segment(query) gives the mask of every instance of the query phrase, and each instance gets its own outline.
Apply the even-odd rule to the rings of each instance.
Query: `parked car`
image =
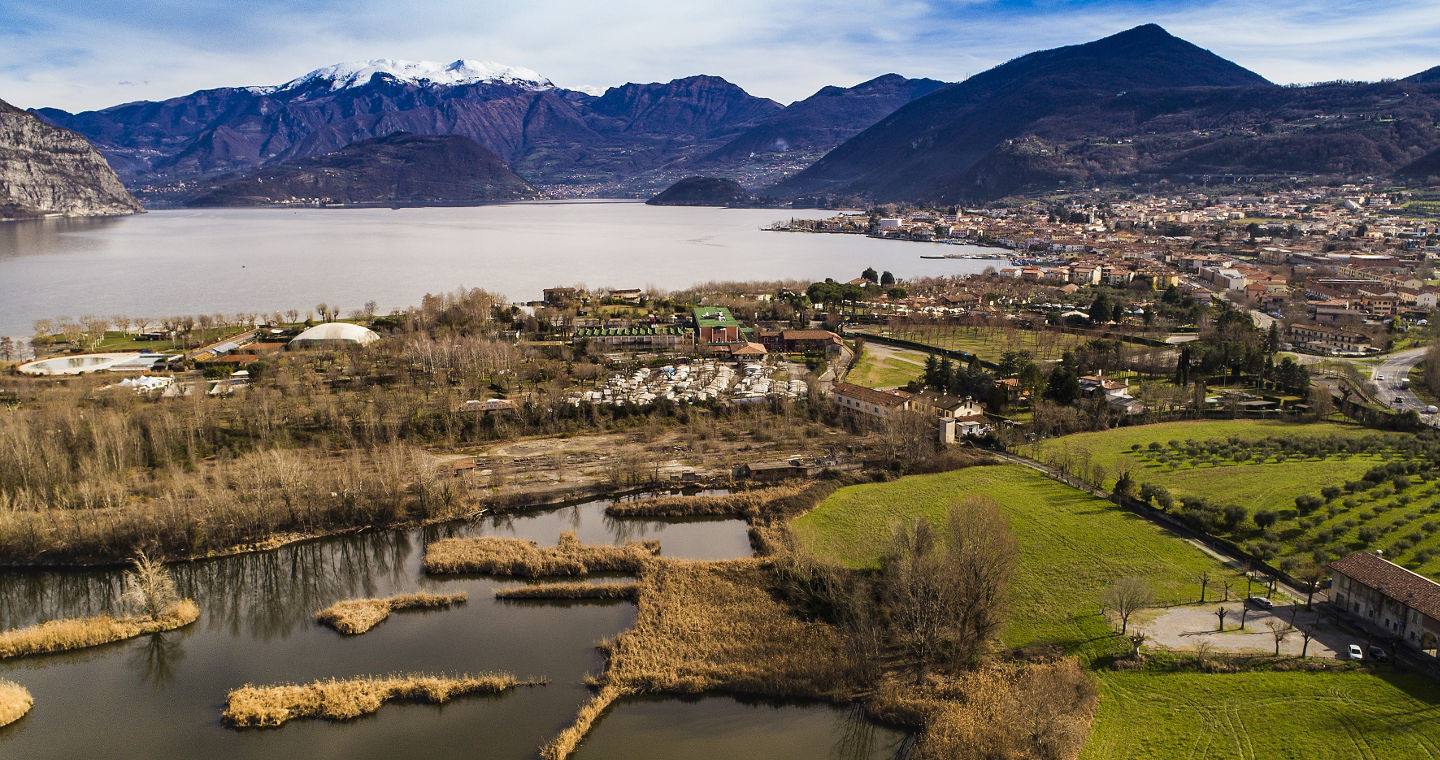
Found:
[[[1396,396],[1393,403],[1398,406],[1402,406],[1404,403],[1404,397]]]
[[[1252,596],[1247,598],[1246,603],[1251,606],[1259,609],[1270,610],[1273,606],[1272,601],[1265,597],[1261,596]]]
[[[1361,646],[1353,643],[1348,646],[1348,653],[1349,659],[1358,661],[1363,659],[1363,652]]]
[[[1425,409],[1425,414],[1435,414],[1440,411],[1440,408],[1434,405],[1428,405]]]
[[[1383,648],[1376,646],[1372,646],[1369,650],[1369,657],[1377,662],[1385,663],[1389,661],[1388,653]]]
[[[1375,380],[1378,384],[1378,382],[1382,382],[1386,379],[1384,375],[1377,375],[1375,376]]]

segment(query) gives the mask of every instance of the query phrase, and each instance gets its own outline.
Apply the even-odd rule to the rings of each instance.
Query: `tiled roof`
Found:
[[[838,382],[833,385],[833,393],[860,401],[886,407],[899,407],[909,398],[909,394],[901,395],[843,382]]]
[[[1348,577],[1434,619],[1440,619],[1440,584],[1397,565],[1368,552],[1356,552],[1330,564],[1331,569]]]

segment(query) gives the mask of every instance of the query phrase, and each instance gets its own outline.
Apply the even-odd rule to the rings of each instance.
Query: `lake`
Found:
[[[980,248],[879,240],[863,236],[765,232],[761,228],[779,219],[830,217],[832,211],[654,207],[631,201],[564,201],[465,207],[396,209],[260,209],[164,210],[131,217],[0,222],[0,335],[29,336],[35,319],[88,315],[156,318],[169,315],[312,310],[321,301],[350,311],[373,299],[383,311],[418,304],[423,294],[451,291],[460,286],[484,288],[516,301],[538,300],[545,287],[576,285],[674,290],[709,281],[855,279],[867,265],[905,277],[976,273],[1002,261],[921,259],[922,254],[981,252]]]
[[[194,757],[222,760],[298,757],[343,760],[402,758],[532,760],[542,744],[564,728],[589,695],[583,678],[603,668],[594,644],[633,625],[636,609],[629,603],[499,601],[493,590],[517,581],[480,577],[427,577],[421,569],[424,544],[438,538],[473,535],[513,536],[553,545],[562,531],[573,531],[587,544],[659,538],[665,557],[723,559],[750,555],[746,526],[739,520],[665,521],[608,518],[602,501],[403,531],[379,531],[308,541],[274,550],[174,565],[173,572],[182,593],[198,602],[202,616],[188,628],[79,651],[0,662],[0,676],[28,687],[36,702],[30,714],[0,731],[0,757],[36,759]],[[850,710],[830,706],[745,702],[715,696],[698,701],[635,700],[619,704],[597,723],[593,741],[582,746],[578,758],[728,758],[738,755],[789,760],[892,760],[907,751],[907,733],[872,724]],[[302,719],[276,729],[230,730],[219,723],[227,691],[247,683],[259,685],[407,671],[447,673],[491,671],[548,678],[548,684],[492,696],[464,697],[444,705],[388,704],[374,715],[343,723]],[[0,571],[0,629],[114,609],[120,585],[116,570]],[[396,613],[364,636],[344,637],[313,622],[313,613],[340,599],[421,591],[469,593],[469,601],[448,610]]]

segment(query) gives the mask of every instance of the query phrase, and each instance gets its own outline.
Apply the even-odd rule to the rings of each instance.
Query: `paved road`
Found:
[[[1421,415],[1431,424],[1435,424],[1435,415],[1425,415],[1427,405],[1411,390],[1401,387],[1402,381],[1408,378],[1410,370],[1424,359],[1426,348],[1417,348],[1385,356],[1385,361],[1371,370],[1371,377],[1380,390],[1381,399],[1399,411],[1412,410]],[[1401,400],[1399,404],[1392,403],[1397,399]]]

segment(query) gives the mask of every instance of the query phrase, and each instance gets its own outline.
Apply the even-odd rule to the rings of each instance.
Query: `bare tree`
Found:
[[[883,601],[889,613],[897,644],[914,664],[916,683],[921,681],[927,668],[943,647],[947,632],[947,617],[957,606],[957,588],[946,564],[941,537],[932,524],[924,518],[913,518],[895,531],[883,568]]]
[[[1202,605],[1206,600],[1206,589],[1211,580],[1210,572],[1208,569],[1200,572],[1198,576],[1198,580],[1200,584],[1200,599],[1199,601]]]
[[[1133,614],[1151,603],[1152,593],[1147,583],[1142,579],[1135,576],[1126,576],[1119,579],[1102,593],[1101,601],[1104,606],[1114,612],[1121,622],[1121,635],[1128,633],[1128,621]]]
[[[1207,637],[1198,640],[1194,646],[1197,664],[1203,666],[1214,649],[1214,643]]]
[[[1145,632],[1137,628],[1128,635],[1132,648],[1132,657],[1139,658],[1140,648],[1149,637]]]
[[[1307,564],[1297,573],[1296,578],[1303,584],[1307,594],[1305,605],[1306,610],[1312,609],[1313,596],[1318,588],[1320,582],[1326,575],[1325,567],[1315,564]]]
[[[1274,639],[1275,649],[1275,656],[1279,656],[1282,642],[1291,634],[1294,629],[1289,625],[1276,620],[1271,620],[1266,622],[1266,627],[1270,630],[1271,634]]]
[[[179,600],[175,584],[163,562],[149,557],[146,553],[140,552],[132,561],[132,568],[125,573],[123,600],[129,607],[153,620],[168,612]]]
[[[1309,643],[1314,637],[1316,633],[1316,624],[1298,627],[1303,642],[1302,647],[1301,658],[1307,656]]]
[[[1222,585],[1224,592],[1224,597],[1222,601],[1229,601],[1229,596],[1233,583],[1231,580],[1227,580],[1222,583]]]
[[[1217,608],[1216,614],[1218,621],[1218,631],[1223,632],[1224,630],[1224,622],[1229,612],[1223,605]]]
[[[957,595],[955,661],[962,665],[971,665],[977,660],[982,648],[998,634],[1004,622],[1005,596],[1009,579],[1018,561],[1018,546],[1009,529],[1008,521],[993,498],[981,495],[971,495],[952,503],[947,515],[947,552],[957,586]]]

